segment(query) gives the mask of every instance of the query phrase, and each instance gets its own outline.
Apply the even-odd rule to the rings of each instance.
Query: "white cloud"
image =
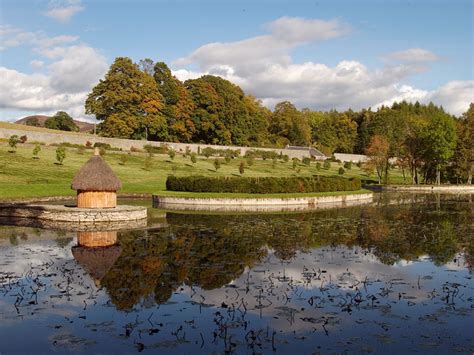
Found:
[[[12,47],[23,46],[33,46],[36,52],[41,53],[52,46],[62,45],[75,42],[80,38],[77,36],[65,35],[61,35],[53,37],[48,36],[42,32],[30,32],[7,25],[0,25],[0,38],[2,45],[1,49],[5,50]]]
[[[32,52],[41,55],[41,59],[34,59],[29,62],[34,71],[41,70],[41,73],[35,72],[28,74],[6,67],[0,67],[0,107],[3,111],[10,112],[14,110],[47,114],[60,110],[66,111],[76,118],[85,118],[84,103],[87,96],[91,89],[105,73],[108,67],[106,58],[96,49],[82,43],[74,44],[79,38],[75,36],[62,35],[54,37],[50,37],[42,33],[32,33],[6,26],[0,29],[0,33],[9,39],[8,46],[19,45],[26,45],[32,47]],[[27,41],[19,41],[19,38],[27,38]]]
[[[54,19],[62,23],[68,23],[72,17],[79,12],[83,11],[84,7],[81,4],[81,0],[51,0],[49,3],[48,10],[43,14]]]
[[[40,69],[44,66],[44,62],[40,60],[32,60],[31,62],[30,60],[30,65],[31,65],[33,69]]]
[[[271,34],[254,37],[239,41],[226,43],[210,43],[200,47],[188,56],[177,60],[175,65],[185,65],[195,62],[205,71],[214,71],[225,66],[232,66],[237,75],[250,75],[274,63],[283,64],[289,64],[291,60],[288,52],[297,46],[306,43],[325,40],[346,35],[349,31],[349,26],[337,20],[324,21],[320,20],[310,20],[299,18],[282,17],[266,25]]]
[[[370,69],[358,61],[344,60],[332,67],[315,61],[301,63],[293,63],[290,52],[299,45],[336,38],[351,32],[349,26],[337,20],[326,21],[284,17],[267,24],[268,34],[228,43],[210,43],[197,48],[190,55],[175,62],[175,75],[182,80],[198,77],[203,74],[218,75],[242,87],[244,91],[262,100],[265,105],[271,108],[280,101],[289,100],[301,108],[306,107],[321,110],[375,107],[384,103],[403,100],[427,102],[431,100],[443,105],[449,112],[458,115],[467,109],[467,102],[472,99],[472,84],[461,82],[449,83],[433,92],[407,86],[404,82],[413,75],[430,69],[426,63],[440,59],[436,55],[427,50],[415,48],[393,53],[386,57],[401,63],[387,63],[382,68]],[[185,70],[187,65],[197,66],[198,70]]]
[[[60,59],[49,65],[52,88],[60,92],[76,93],[90,90],[106,72],[108,67],[106,58],[95,49],[85,45],[65,47]]]
[[[428,50],[420,48],[412,48],[405,50],[390,53],[384,57],[391,60],[409,62],[429,62],[438,61],[441,59],[437,55]]]

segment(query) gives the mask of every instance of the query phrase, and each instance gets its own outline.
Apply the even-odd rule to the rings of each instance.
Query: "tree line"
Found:
[[[98,131],[102,136],[188,143],[201,143],[227,145],[271,147],[283,147],[287,145],[315,146],[329,156],[335,152],[367,154],[373,157],[367,167],[376,170],[381,180],[386,180],[394,158],[398,159],[397,164],[411,176],[413,182],[439,182],[441,178],[471,183],[474,160],[473,146],[474,138],[474,105],[459,118],[446,113],[443,108],[432,103],[426,104],[401,102],[375,110],[369,109],[325,112],[306,109],[299,110],[289,101],[279,102],[272,112],[253,96],[245,94],[240,87],[220,77],[208,75],[182,82],[173,75],[166,63],[145,59],[137,64],[127,57],[120,57],[115,59],[104,79],[93,88],[85,103],[86,114],[94,114],[99,122]]]

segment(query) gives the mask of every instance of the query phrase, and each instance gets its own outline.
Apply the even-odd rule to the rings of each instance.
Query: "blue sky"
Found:
[[[0,120],[11,120],[33,113],[51,114],[58,110],[66,110],[76,117],[91,119],[83,114],[83,103],[87,94],[117,56],[127,56],[136,61],[148,57],[156,61],[166,61],[181,80],[208,73],[222,76],[238,84],[248,93],[260,98],[270,108],[279,101],[290,100],[298,106],[321,110],[372,107],[402,99],[442,104],[449,111],[457,115],[465,111],[474,97],[473,79],[474,25],[473,1],[262,1],[194,1],[30,0],[1,0],[0,75]]]

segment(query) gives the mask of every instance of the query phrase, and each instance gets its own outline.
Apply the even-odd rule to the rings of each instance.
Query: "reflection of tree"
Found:
[[[156,303],[164,303],[171,297],[172,293],[182,285],[198,286],[204,289],[211,289],[223,286],[241,275],[246,267],[250,267],[265,256],[269,247],[280,260],[290,260],[300,251],[307,251],[317,247],[344,245],[349,247],[358,246],[371,251],[385,264],[392,264],[402,259],[411,260],[428,253],[438,265],[447,262],[463,247],[472,256],[472,226],[461,208],[459,213],[454,213],[442,204],[442,209],[435,212],[425,206],[412,205],[354,208],[305,214],[281,215],[196,215],[168,214],[166,229],[121,233],[119,237],[122,253],[115,264],[102,281],[114,303],[121,309],[129,309],[146,299],[154,298]]]

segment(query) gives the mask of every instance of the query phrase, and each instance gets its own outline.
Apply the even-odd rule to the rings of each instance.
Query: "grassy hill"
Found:
[[[44,127],[44,124],[47,119],[51,117],[52,116],[40,115],[31,115],[33,116],[28,116],[20,119],[14,122],[16,124],[23,125],[27,125],[28,120],[33,119],[37,119],[38,123],[40,126],[38,127]],[[73,119],[73,121],[79,129],[79,132],[88,133],[94,130],[94,124],[87,122],[82,121]]]
[[[91,156],[93,150],[86,150],[82,153],[74,148],[68,148],[66,152],[66,158],[63,165],[57,165],[55,155],[56,146],[41,146],[41,151],[38,159],[33,159],[32,152],[34,146],[30,144],[19,144],[16,153],[10,153],[6,142],[0,142],[0,199],[48,196],[60,196],[75,195],[75,191],[70,189],[70,184],[74,175]],[[145,167],[145,161],[148,156],[144,153],[127,153],[108,151],[104,158],[116,173],[123,183],[122,193],[153,193],[165,190],[165,181],[168,174],[185,175],[225,176],[239,175],[239,166],[241,158],[235,159],[227,163],[222,159],[220,169],[216,172],[213,164],[214,159],[199,156],[197,163],[193,165],[189,158],[178,154],[173,161],[166,155],[156,155],[151,158],[151,167]],[[293,169],[292,162],[277,161],[275,168],[271,160],[255,160],[254,165],[245,169],[244,176],[287,176],[336,175],[342,164],[333,163],[329,170],[322,169],[318,171],[313,161],[309,167],[299,163],[297,169]],[[374,178],[374,176],[369,177],[355,165],[351,170],[346,170],[345,177],[358,177],[362,179]],[[392,172],[392,183],[404,183],[400,173],[396,170]],[[126,162],[121,161],[125,154]]]

